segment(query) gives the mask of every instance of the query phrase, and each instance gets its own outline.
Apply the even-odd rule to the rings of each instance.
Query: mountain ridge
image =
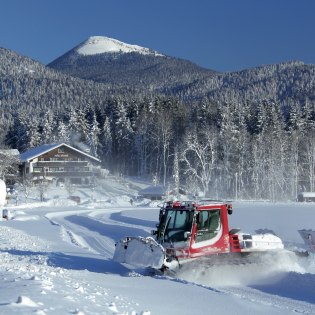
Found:
[[[185,101],[200,100],[205,97],[210,99],[214,102],[235,102],[258,101],[262,99],[271,99],[283,105],[289,101],[296,101],[304,103],[308,99],[315,100],[315,94],[314,89],[306,80],[312,81],[315,74],[315,65],[308,65],[300,61],[288,61],[277,64],[267,65],[230,72],[221,72],[201,67],[189,61],[165,55],[144,55],[134,51],[125,53],[115,52],[90,55],[79,55],[77,46],[63,55],[51,62],[47,66],[63,73],[79,78],[107,84],[113,88],[122,90],[125,86],[134,91],[144,93],[152,92],[175,96]],[[300,89],[305,90],[304,96]]]
[[[79,50],[95,39],[97,39],[97,46],[100,42],[98,37],[91,37],[67,52],[47,65],[49,68],[80,78],[108,84],[121,88],[127,86],[132,89],[145,91],[146,90],[154,91],[158,93],[165,93],[169,90],[196,80],[203,79],[216,73],[215,71],[203,68],[195,64],[190,61],[164,55],[152,50],[135,45],[131,45],[112,39],[101,37],[102,40],[106,39],[106,47],[109,40],[117,42],[125,48],[123,51],[116,48],[112,50],[100,53],[99,49],[98,53],[88,54],[80,54]],[[131,46],[137,50],[130,50]]]
[[[268,99],[278,102],[282,106],[287,106],[292,103],[303,104],[308,101],[315,102],[315,89],[313,83],[315,79],[315,65],[309,65],[299,61],[284,62],[279,64],[261,66],[234,72],[218,72],[200,67],[189,61],[163,55],[145,55],[134,52],[120,53],[113,52],[106,54],[108,58],[103,58],[104,54],[95,54],[87,56],[80,56],[77,61],[78,54],[74,48],[55,60],[62,59],[58,66],[46,66],[28,57],[22,56],[6,48],[1,48],[0,52],[2,83],[0,87],[0,103],[11,102],[9,106],[13,108],[22,107],[35,97],[34,104],[38,103],[40,99],[44,99],[43,90],[33,91],[35,80],[39,86],[48,84],[50,90],[57,82],[67,82],[67,84],[61,83],[64,90],[70,82],[71,89],[84,89],[84,85],[89,89],[96,83],[101,94],[124,95],[130,97],[137,95],[157,95],[174,96],[185,102],[199,101],[205,98],[217,103],[241,102],[257,102]],[[16,95],[21,91],[27,95],[22,97],[26,101],[16,103],[15,98],[21,99],[22,94]],[[63,101],[55,99],[54,103],[59,104]],[[51,104],[53,99],[49,99],[46,103]],[[68,95],[66,90],[61,94]],[[51,80],[55,84],[47,83]],[[51,89],[48,94],[53,93]],[[14,102],[19,105],[12,105]],[[56,96],[60,94],[58,90]],[[87,94],[91,94],[90,90]]]

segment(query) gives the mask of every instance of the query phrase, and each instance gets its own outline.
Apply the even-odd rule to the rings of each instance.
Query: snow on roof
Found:
[[[298,194],[301,195],[304,197],[315,197],[315,192],[302,192]]]
[[[33,159],[50,151],[56,148],[63,146],[65,146],[86,156],[89,158],[94,160],[98,162],[102,162],[100,160],[95,157],[92,156],[71,146],[64,143],[61,143],[57,144],[45,144],[41,146],[31,149],[25,152],[20,155],[20,160],[23,162],[28,162]]]
[[[124,43],[115,39],[110,38],[101,36],[93,36],[89,38],[78,47],[77,52],[82,55],[92,55],[106,53],[112,53],[117,52],[124,53],[137,52],[141,54],[148,55],[150,54],[164,56],[152,50],[136,45],[132,45]]]

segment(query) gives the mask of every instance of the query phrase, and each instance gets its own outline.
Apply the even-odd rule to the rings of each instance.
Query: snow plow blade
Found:
[[[315,230],[307,229],[309,230],[304,229],[302,230],[298,230],[299,233],[304,241],[305,244],[309,247],[312,252],[315,252]]]
[[[163,267],[165,256],[165,251],[163,247],[159,244],[151,237],[143,238],[145,237],[125,237],[119,241],[116,245],[115,251],[114,255],[113,260],[120,263],[125,263],[133,266],[140,267],[150,267],[155,269],[159,269]]]

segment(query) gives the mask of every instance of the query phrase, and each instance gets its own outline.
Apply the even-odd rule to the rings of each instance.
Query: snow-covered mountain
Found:
[[[136,45],[131,45],[112,38],[97,36],[92,36],[52,62],[47,66],[72,76],[110,84],[116,89],[128,89],[140,91],[147,90],[149,86],[151,91],[155,91],[159,93],[166,93],[166,91],[171,89],[176,90],[179,86],[183,86],[199,80],[203,80],[213,76],[216,72],[198,66],[192,62],[165,55],[153,50]]]
[[[222,73],[212,70],[203,68],[189,61],[161,54],[155,51],[135,45],[128,44],[107,37],[93,36],[88,39],[49,64],[49,67],[75,77],[108,84],[116,91],[129,91],[133,93],[157,93],[177,96],[189,102],[207,97],[217,103],[228,102],[237,102],[241,103],[249,101],[256,102],[262,99],[271,99],[285,106],[288,99],[304,104],[307,99],[314,99],[314,86],[308,83],[313,80],[315,72],[315,66],[296,61],[286,62],[276,65],[268,65],[236,72]]]
[[[84,56],[91,55],[109,53],[130,53],[134,52],[145,55],[150,55],[163,56],[155,51],[136,45],[128,44],[112,38],[101,36],[92,36],[85,41],[76,48],[76,50],[79,54]]]

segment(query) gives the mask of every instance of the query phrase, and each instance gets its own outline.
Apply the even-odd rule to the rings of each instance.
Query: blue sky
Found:
[[[190,60],[204,67],[220,71],[234,71],[266,64],[272,64],[292,60],[299,60],[309,63],[315,64],[315,1],[311,0],[167,0],[153,1],[149,0],[0,0],[0,47],[7,48],[46,64],[52,61],[89,37],[94,35],[111,37],[130,44],[134,44],[153,49],[168,55]]]

